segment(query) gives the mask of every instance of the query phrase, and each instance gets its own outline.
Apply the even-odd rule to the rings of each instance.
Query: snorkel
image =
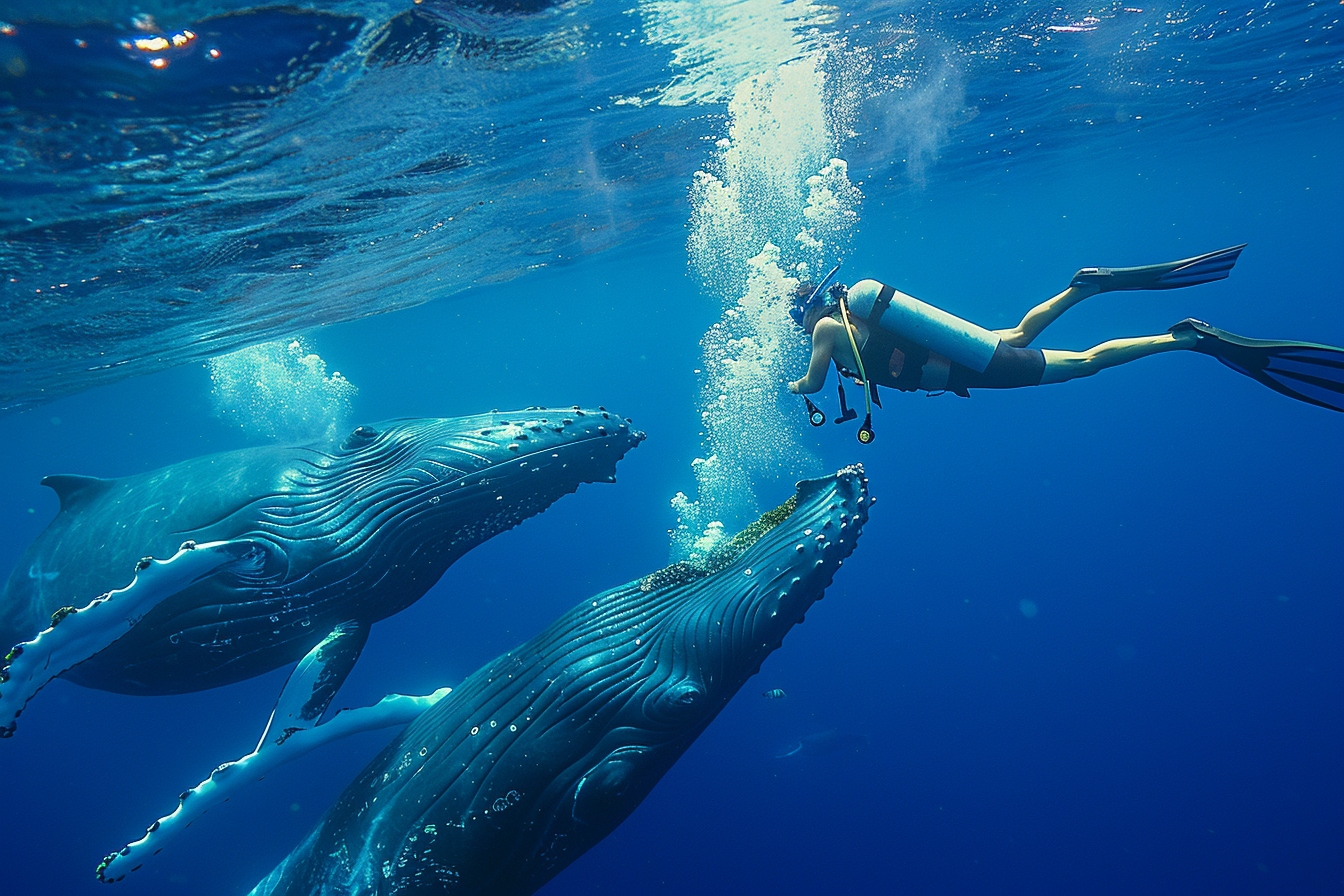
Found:
[[[860,381],[864,392],[866,416],[856,436],[862,445],[871,444],[875,437],[871,424],[872,399],[870,386],[848,314],[848,303],[843,287],[832,292],[836,299],[845,325],[845,330],[858,370]],[[801,328],[809,310],[814,307],[841,266],[838,262],[826,275],[805,301],[791,309],[791,315]],[[825,425],[825,414],[804,394],[810,424],[815,427]],[[842,382],[838,382],[841,414],[834,422],[840,423],[857,417],[856,413],[847,407]]]

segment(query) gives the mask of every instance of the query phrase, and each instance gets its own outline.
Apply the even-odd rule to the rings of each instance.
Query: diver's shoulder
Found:
[[[812,327],[812,345],[825,345],[834,343],[844,332],[844,324],[832,317],[826,316],[817,321],[817,325]]]

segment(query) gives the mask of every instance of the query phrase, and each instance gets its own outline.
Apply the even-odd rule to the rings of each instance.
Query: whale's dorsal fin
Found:
[[[61,511],[68,510],[80,503],[103,493],[114,483],[110,480],[97,477],[72,474],[48,475],[41,480],[41,484],[54,490],[59,498]]]

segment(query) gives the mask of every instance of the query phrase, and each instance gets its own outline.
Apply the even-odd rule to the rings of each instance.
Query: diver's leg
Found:
[[[1143,357],[1168,351],[1194,348],[1198,338],[1188,331],[1151,336],[1116,339],[1108,341],[1081,352],[1043,349],[1046,364],[1041,384],[1061,382],[1092,375],[1101,370],[1130,362]]]
[[[994,330],[1009,346],[1026,347],[1051,323],[1069,309],[1084,299],[1099,293],[1099,288],[1089,285],[1071,285],[1062,292],[1030,309],[1016,327]]]
[[[1165,263],[1123,268],[1090,267],[1079,270],[1066,290],[1031,309],[1015,328],[994,331],[1010,346],[1025,347],[1047,326],[1079,301],[1101,292],[1139,290],[1160,290],[1189,287],[1226,278],[1246,244],[1242,244],[1202,255]]]

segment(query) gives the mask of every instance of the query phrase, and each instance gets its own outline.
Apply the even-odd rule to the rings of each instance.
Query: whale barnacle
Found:
[[[144,556],[135,564],[135,571],[138,572],[148,569],[152,562],[153,558],[150,556]]]

